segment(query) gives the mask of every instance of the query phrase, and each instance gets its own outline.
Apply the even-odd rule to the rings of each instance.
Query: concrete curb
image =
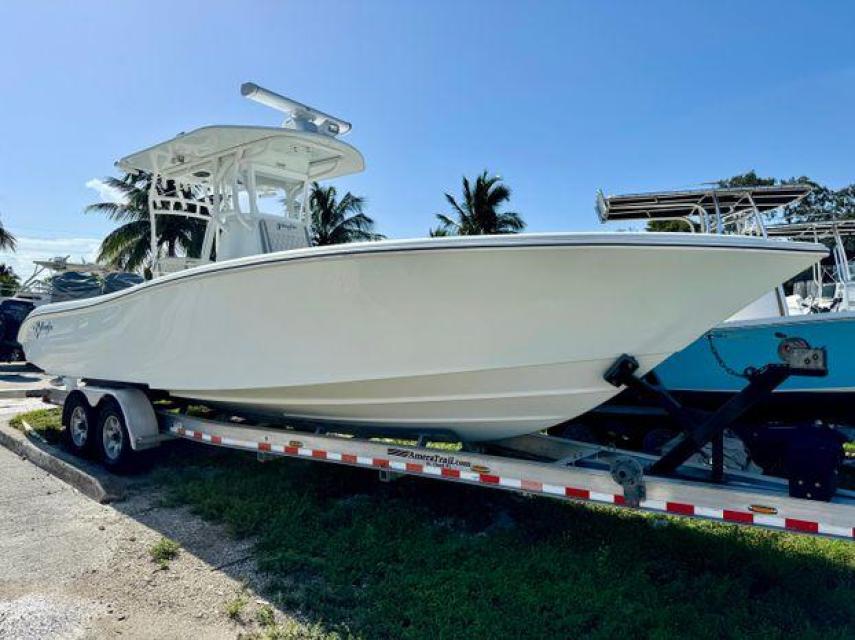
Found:
[[[85,495],[99,503],[106,503],[121,499],[123,492],[119,487],[112,486],[109,482],[105,483],[100,479],[81,468],[63,459],[68,455],[57,447],[46,443],[37,445],[31,441],[21,432],[13,428],[4,420],[0,425],[0,445],[6,448],[75,488]],[[74,459],[75,463],[79,464],[84,461]]]

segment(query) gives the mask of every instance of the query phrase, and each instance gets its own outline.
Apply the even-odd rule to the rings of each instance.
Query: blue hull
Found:
[[[735,393],[745,386],[746,381],[727,370],[741,372],[747,367],[758,367],[768,363],[780,362],[777,352],[781,337],[801,337],[815,347],[826,347],[828,351],[828,377],[792,377],[776,391],[776,395],[803,394],[844,394],[855,393],[855,312],[840,312],[731,323],[713,329],[683,350],[675,354],[656,368],[655,372],[666,387],[679,392],[723,394]],[[723,365],[715,356],[714,351],[719,352]],[[855,396],[852,397],[852,408],[855,415]]]

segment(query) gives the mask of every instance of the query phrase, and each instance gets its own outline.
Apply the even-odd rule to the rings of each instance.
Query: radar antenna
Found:
[[[331,136],[343,135],[349,132],[352,127],[351,123],[345,121],[315,109],[299,102],[266,89],[250,82],[241,84],[241,94],[247,98],[286,114],[286,118],[282,124],[283,127],[299,130],[319,133]]]

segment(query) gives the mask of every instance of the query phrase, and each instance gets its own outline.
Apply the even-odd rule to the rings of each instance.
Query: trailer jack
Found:
[[[626,354],[620,356],[604,374],[604,379],[614,386],[626,386],[651,399],[672,417],[682,432],[680,441],[647,468],[649,474],[665,476],[671,475],[693,455],[708,444],[712,444],[712,481],[721,483],[724,479],[723,439],[725,430],[734,426],[750,410],[765,400],[784,382],[791,376],[827,376],[827,356],[825,348],[814,348],[800,338],[784,337],[779,345],[778,352],[782,362],[768,364],[757,369],[749,368],[742,374],[748,384],[714,413],[686,408],[677,401],[652,373],[643,377],[636,374],[639,364],[635,358]]]

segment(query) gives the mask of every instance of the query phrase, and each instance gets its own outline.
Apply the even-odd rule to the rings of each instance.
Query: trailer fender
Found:
[[[160,439],[157,418],[150,400],[141,390],[133,388],[108,388],[92,386],[85,386],[80,389],[91,406],[97,408],[98,404],[106,397],[112,397],[118,404],[124,415],[132,449],[136,451],[148,449],[158,446]]]

